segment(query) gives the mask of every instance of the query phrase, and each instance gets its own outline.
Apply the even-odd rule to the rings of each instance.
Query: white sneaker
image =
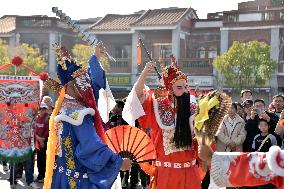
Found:
[[[30,188],[37,189],[41,189],[40,188],[35,182],[33,182],[29,185],[27,186]]]
[[[8,170],[9,172],[9,167],[7,166],[3,166],[3,171],[7,172]]]

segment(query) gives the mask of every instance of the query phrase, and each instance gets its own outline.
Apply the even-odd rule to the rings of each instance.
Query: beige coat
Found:
[[[228,147],[229,142],[233,142],[237,145],[236,150],[238,152],[242,152],[243,150],[243,143],[246,137],[245,125],[245,121],[238,115],[236,115],[235,119],[231,120],[227,114],[224,118],[223,122],[216,136],[217,140],[217,151],[224,152],[226,151],[229,152],[232,150]]]

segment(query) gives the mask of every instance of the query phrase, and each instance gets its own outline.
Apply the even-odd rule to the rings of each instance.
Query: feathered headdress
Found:
[[[229,108],[231,107],[232,101],[230,97],[225,93],[220,91],[214,91],[210,92],[206,95],[198,100],[198,109],[197,114],[195,118],[195,131],[196,137],[199,143],[199,144],[203,144],[210,145],[215,140],[215,136],[218,130],[222,123],[224,117],[228,112]]]

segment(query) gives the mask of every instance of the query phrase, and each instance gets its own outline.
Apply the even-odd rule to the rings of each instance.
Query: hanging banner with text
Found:
[[[0,76],[0,144],[0,160],[3,160],[11,162],[18,162],[23,161],[29,157],[32,153],[33,137],[32,126],[31,124],[37,112],[39,102],[40,98],[40,84],[39,77],[23,76]]]

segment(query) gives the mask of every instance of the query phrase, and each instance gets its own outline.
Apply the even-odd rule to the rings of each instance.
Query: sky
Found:
[[[177,7],[184,8],[191,7],[196,10],[199,18],[206,18],[207,13],[222,11],[226,11],[233,10],[237,9],[238,2],[243,2],[248,0],[139,0],[141,1],[135,0],[0,0],[1,4],[0,11],[0,18],[4,15],[39,15],[56,16],[51,10],[52,7],[56,6],[74,20],[90,18],[101,17],[105,16],[107,14],[130,14],[140,10],[155,9],[173,7]]]

